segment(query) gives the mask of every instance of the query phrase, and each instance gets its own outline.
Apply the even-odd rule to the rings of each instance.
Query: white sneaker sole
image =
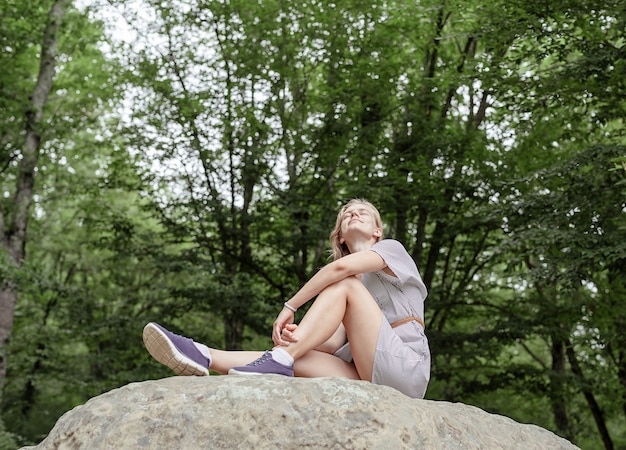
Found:
[[[232,368],[228,370],[228,375],[244,375],[259,376],[266,375],[268,374],[257,372],[251,372],[243,371],[239,371],[233,368]]]
[[[151,323],[144,326],[143,335],[143,341],[147,350],[154,359],[172,369],[177,375],[188,376],[205,376],[209,375],[209,371],[180,352],[178,350],[169,339],[158,327]]]

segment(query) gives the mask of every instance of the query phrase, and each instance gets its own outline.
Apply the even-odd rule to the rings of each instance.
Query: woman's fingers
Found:
[[[293,331],[297,328],[297,325],[292,323],[287,323],[283,325],[277,322],[275,322],[272,336],[274,344],[282,346],[288,346],[290,342],[296,342],[299,340],[293,335]]]
[[[284,329],[286,329],[291,332],[292,332],[296,329],[298,325],[294,323],[288,323],[290,324],[285,324]]]
[[[297,342],[297,338],[293,337],[293,332],[297,327],[297,325],[293,323],[294,317],[294,313],[290,310],[284,307],[277,317],[273,325],[272,336],[273,343],[277,346],[288,346],[290,342]]]
[[[282,339],[281,334],[282,328],[281,324],[277,323],[275,323],[273,327],[272,335],[272,339],[275,345],[284,345],[281,343]]]
[[[293,327],[287,326],[282,330],[281,335],[282,339],[287,342],[296,342],[299,340],[294,336],[293,331],[297,327]]]

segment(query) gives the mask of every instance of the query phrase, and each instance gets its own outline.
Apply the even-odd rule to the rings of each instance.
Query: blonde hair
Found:
[[[380,213],[374,205],[368,201],[364,199],[355,198],[346,203],[340,210],[337,216],[335,228],[333,230],[330,234],[331,251],[333,260],[336,260],[351,253],[345,242],[341,244],[341,223],[346,210],[350,207],[357,204],[366,206],[371,209],[374,214],[374,218],[376,226],[381,229],[381,235],[377,238],[377,242],[383,239],[382,233],[383,225]]]

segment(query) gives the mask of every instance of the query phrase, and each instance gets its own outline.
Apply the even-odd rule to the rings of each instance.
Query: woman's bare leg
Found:
[[[311,350],[295,362],[294,367],[295,376],[302,377],[343,377],[351,379],[360,379],[354,364],[349,363],[331,354],[315,350]],[[262,356],[263,352],[255,351],[226,351],[211,348],[212,363],[209,369],[222,375],[227,374],[229,369],[233,367],[243,366],[253,361]]]
[[[343,360],[331,354],[315,350],[311,350],[294,362],[294,376],[311,378],[318,377],[343,377],[356,380],[360,379],[359,375],[354,365]]]
[[[244,366],[262,356],[264,352],[256,351],[229,351],[210,348],[210,352],[212,361],[209,370],[214,371],[222,375],[227,374],[230,368],[240,366]]]
[[[364,285],[355,277],[349,277],[326,288],[319,294],[311,307],[307,312],[292,335],[299,340],[283,347],[296,361],[312,350],[328,340],[335,332],[343,320],[357,371],[360,379],[371,381],[374,358],[380,325],[383,319],[381,310]]]
[[[293,333],[293,337],[298,340],[282,347],[296,359],[294,370],[298,376],[341,376],[371,381],[373,364],[378,333],[383,317],[378,305],[357,277],[350,277],[328,287],[322,291]],[[151,354],[159,361],[171,367],[168,361],[173,360],[176,368],[183,363],[169,355],[175,347],[170,339],[182,339],[189,347],[191,339],[176,335],[168,331],[155,331],[158,325],[149,323],[144,330],[144,341]],[[210,360],[209,369],[224,375],[232,368],[246,365],[262,356],[264,352],[254,351],[227,351],[209,348]],[[349,341],[355,364],[349,364],[331,354],[316,350],[338,332],[342,323]],[[186,375],[191,374],[202,375],[201,362],[194,362],[199,369],[191,373],[177,373]],[[179,355],[187,367],[190,360],[188,355]],[[202,360],[199,350],[192,350],[198,353],[198,359]],[[148,338],[145,329],[149,329]]]

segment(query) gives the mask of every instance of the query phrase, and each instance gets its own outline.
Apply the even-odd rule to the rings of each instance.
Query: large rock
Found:
[[[297,449],[301,448],[390,449],[538,449],[577,449],[571,443],[537,426],[520,424],[506,417],[487,413],[478,408],[456,403],[412,399],[391,388],[362,382],[331,378],[318,379],[288,378],[277,376],[252,377],[246,376],[219,376],[215,377],[176,377],[130,384],[94,398],[63,415],[45,440],[32,449],[249,449],[268,448]]]

